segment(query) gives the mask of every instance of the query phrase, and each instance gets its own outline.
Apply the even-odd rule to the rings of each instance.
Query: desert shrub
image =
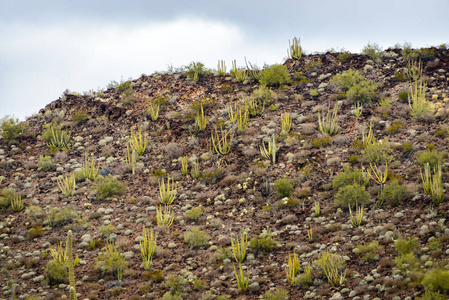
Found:
[[[4,118],[0,119],[0,127],[2,131],[1,137],[5,140],[9,140],[10,141],[18,139],[25,134],[28,128],[28,123],[24,122],[19,122],[19,120],[10,116],[5,116]]]
[[[312,146],[316,148],[324,147],[329,145],[332,139],[330,138],[332,137],[323,137],[321,138],[317,138],[312,140]]]
[[[88,116],[86,112],[82,110],[78,110],[72,117],[72,121],[75,123],[80,124],[87,120],[88,118]]]
[[[200,78],[203,77],[209,73],[210,71],[205,68],[204,64],[200,62],[192,62],[187,66],[185,67],[185,71],[188,79],[196,81]]]
[[[344,63],[348,61],[348,60],[352,58],[352,56],[350,52],[346,51],[342,52],[337,55],[337,60],[338,60],[342,63]]]
[[[331,80],[332,84],[333,83],[343,91],[345,92],[349,90],[351,87],[360,82],[363,81],[363,76],[356,70],[350,69],[340,74],[335,75]]]
[[[377,252],[382,248],[379,244],[379,242],[377,241],[371,241],[373,242],[362,244],[364,245],[359,245],[352,251],[356,254],[360,255],[361,257],[361,261],[362,263],[369,262],[373,262],[379,260],[379,256]]]
[[[183,289],[183,287],[186,283],[183,277],[172,274],[169,274],[165,282],[165,286],[169,288],[170,290],[167,295],[165,293],[163,299],[183,299],[180,295]]]
[[[403,102],[408,102],[409,96],[409,92],[405,90],[401,91],[400,91],[398,95],[398,99]]]
[[[404,126],[401,121],[396,121],[386,129],[387,133],[391,134],[395,134],[398,130],[404,128]]]
[[[117,244],[107,243],[105,250],[98,255],[97,260],[97,267],[109,274],[117,274],[118,271],[122,271],[128,267],[128,263],[125,259],[121,253],[121,249]]]
[[[49,171],[54,170],[56,165],[55,164],[50,156],[42,156],[42,154],[39,158],[38,162],[38,166],[41,170],[45,171]]]
[[[441,292],[447,295],[448,293],[449,295],[449,271],[447,270],[435,269],[436,270],[431,270],[426,273],[422,281],[422,283],[425,287],[427,292],[427,290],[429,290],[435,292]]]
[[[418,239],[414,237],[409,237],[411,238],[406,239],[399,237],[395,242],[395,246],[398,252],[398,256],[402,256],[407,254],[412,253],[419,248],[419,246]]]
[[[416,297],[416,300],[445,300],[447,299],[447,295],[442,294],[438,291],[434,292],[436,291],[427,290],[427,288],[425,292],[421,297]]]
[[[290,77],[289,72],[286,66],[280,64],[276,64],[266,68],[260,72],[260,83],[263,85],[278,87],[284,84],[291,82],[291,78]]]
[[[216,166],[218,167],[213,167],[203,170],[200,175],[199,178],[202,182],[209,184],[218,182],[219,181],[224,178],[225,172],[225,170],[220,166]]]
[[[347,98],[353,102],[354,103],[365,103],[369,102],[373,99],[375,95],[375,91],[377,88],[377,84],[374,83],[367,80],[364,80],[357,83],[350,87],[346,93]]]
[[[434,149],[430,150],[428,149],[420,154],[417,158],[417,161],[420,166],[424,166],[428,163],[431,169],[435,168],[438,164],[439,163],[441,163],[443,158],[443,154],[438,152]]]
[[[367,144],[364,149],[364,158],[365,158],[367,162],[379,164],[390,161],[392,158],[392,156],[388,154],[392,151],[391,150],[390,145],[387,139],[381,140],[380,141],[376,139],[371,143]]]
[[[374,61],[379,62],[382,58],[382,48],[376,43],[368,43],[362,50],[361,54],[367,55]]]
[[[436,50],[433,48],[420,48],[419,51],[418,51],[422,60],[428,60],[434,58],[436,54]]]
[[[268,229],[267,231],[262,233],[258,236],[254,237],[249,241],[248,246],[255,251],[256,255],[260,253],[265,254],[273,251],[274,247],[278,244],[272,236],[272,234]]]
[[[0,198],[0,211],[5,211],[11,204],[11,202],[14,198],[16,194],[16,193],[15,189],[11,188],[4,188],[2,191]]]
[[[117,196],[126,194],[126,186],[125,184],[120,182],[118,179],[111,175],[108,175],[99,181],[96,188],[97,195],[98,199],[103,199],[117,195]]]
[[[380,199],[378,200],[382,203],[385,203],[390,206],[397,206],[402,203],[405,196],[407,192],[407,188],[399,183],[398,180],[393,180],[388,184],[384,186],[380,195]]]
[[[276,93],[270,89],[266,86],[260,86],[260,87],[252,92],[252,98],[259,103],[264,105],[266,106],[271,104],[275,101]]]
[[[287,197],[289,197],[293,191],[294,187],[294,186],[290,180],[288,179],[277,179],[274,183],[273,188],[276,192],[277,191],[278,196],[282,198]]]
[[[65,264],[62,264],[52,260],[47,263],[45,271],[50,284],[54,285],[55,284],[67,283],[68,281],[68,273]]]
[[[111,224],[106,224],[108,225],[102,225],[100,228],[100,232],[102,236],[102,237],[107,239],[110,235],[116,232],[116,227]]]
[[[192,227],[191,230],[184,233],[184,241],[189,245],[191,249],[195,248],[199,248],[204,246],[207,245],[208,241],[209,241],[209,237],[206,232],[202,231],[199,227]]]
[[[53,207],[47,216],[46,220],[50,226],[55,227],[63,226],[72,222],[78,215],[78,213],[70,207],[66,207],[60,210],[60,209]]]
[[[130,88],[123,91],[120,96],[121,102],[122,103],[125,105],[131,105],[135,103],[137,101],[136,94],[132,87],[130,87]]]
[[[340,207],[347,210],[349,206],[354,210],[357,205],[365,205],[371,202],[371,197],[369,193],[365,190],[365,186],[356,183],[344,186],[340,188],[338,192],[335,196],[335,204]]]
[[[348,166],[344,168],[344,171],[337,174],[332,181],[332,185],[333,189],[337,190],[345,186],[351,185],[355,183],[356,183],[363,186],[367,186],[369,182],[369,178],[368,174],[362,171],[357,168],[353,168],[349,166]]]
[[[185,218],[190,221],[196,221],[200,216],[202,212],[202,206],[197,206],[199,207],[193,208],[185,212]]]
[[[287,290],[283,288],[278,288],[274,290],[270,290],[264,293],[263,298],[263,300],[287,300],[289,299],[288,294],[288,290]]]

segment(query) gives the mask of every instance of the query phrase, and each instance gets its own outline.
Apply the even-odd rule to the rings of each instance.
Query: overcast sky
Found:
[[[104,88],[110,81],[139,77],[142,73],[151,74],[156,71],[166,71],[169,64],[175,67],[187,65],[192,61],[200,61],[210,68],[216,68],[218,59],[225,59],[229,70],[232,60],[236,59],[238,65],[243,66],[245,56],[252,63],[260,67],[266,64],[283,63],[287,56],[288,41],[294,37],[301,37],[301,45],[307,52],[324,51],[331,48],[343,48],[357,53],[369,42],[375,42],[385,49],[398,43],[410,42],[414,48],[449,43],[449,0],[378,0],[374,1],[352,0],[277,0],[236,1],[192,0],[187,1],[179,0],[97,0],[0,0],[0,116],[13,115],[21,119],[31,115],[61,95],[65,89],[81,93],[93,89]]]

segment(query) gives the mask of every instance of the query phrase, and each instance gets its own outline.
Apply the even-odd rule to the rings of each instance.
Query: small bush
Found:
[[[263,300],[287,300],[289,299],[288,294],[288,290],[287,290],[283,288],[279,288],[272,291],[270,290],[266,292],[265,293],[263,296]]]
[[[445,295],[441,294],[438,290],[437,292],[428,290],[426,288],[426,290],[423,296],[421,297],[417,297],[416,300],[447,300],[447,295]]]
[[[199,248],[204,246],[207,245],[208,241],[209,241],[209,237],[206,232],[202,231],[199,227],[191,227],[193,228],[185,233],[184,234],[184,241],[189,245],[191,249],[195,248]]]
[[[428,163],[431,169],[435,168],[438,164],[439,163],[441,163],[443,158],[443,154],[438,152],[435,150],[430,150],[428,149],[420,154],[417,158],[417,161],[420,166],[424,166]]]
[[[396,121],[391,125],[386,129],[386,130],[388,134],[393,134],[397,133],[398,130],[404,128],[404,126],[401,121]]]
[[[361,54],[368,55],[373,61],[377,62],[381,61],[382,57],[382,48],[376,43],[368,43],[362,50]]]
[[[86,112],[81,110],[78,110],[72,117],[72,121],[75,123],[80,124],[85,122],[88,118],[88,116]]]
[[[196,221],[200,216],[202,212],[202,206],[197,206],[199,207],[193,208],[185,212],[185,218],[190,221]]]
[[[125,270],[128,266],[128,263],[122,255],[120,248],[117,244],[108,243],[105,250],[98,255],[97,260],[97,267],[109,274],[117,275],[117,272]]]
[[[277,64],[266,68],[260,72],[260,83],[263,85],[271,86],[276,87],[280,87],[280,86],[288,83],[292,81],[290,77],[289,72],[286,66],[279,64]]]
[[[356,70],[350,69],[340,74],[335,75],[331,80],[331,82],[335,84],[338,87],[344,92],[348,91],[351,87],[360,82],[363,81],[363,76]]]
[[[72,222],[78,215],[76,211],[69,207],[66,207],[60,210],[57,208],[51,208],[46,220],[50,226],[55,227],[63,226]]]
[[[262,86],[252,92],[252,98],[259,103],[264,105],[267,106],[271,104],[275,101],[276,95],[276,93],[267,87],[266,86]]]
[[[392,156],[388,154],[392,151],[391,150],[390,145],[387,139],[383,139],[385,140],[375,140],[371,143],[367,144],[364,149],[364,157],[366,161],[371,163],[382,164],[391,160]]]
[[[404,186],[399,184],[398,180],[393,180],[388,184],[383,187],[380,197],[379,201],[382,203],[386,203],[389,206],[397,206],[402,203],[407,192],[407,188]]]
[[[347,51],[343,52],[342,52],[337,55],[337,60],[338,60],[342,63],[344,63],[351,59],[352,57],[351,53],[350,53]]]
[[[200,62],[192,62],[187,66],[185,67],[186,71],[187,78],[191,80],[196,81],[200,78],[203,77],[209,73],[210,71],[205,68],[204,64]]]
[[[16,118],[10,117],[11,116],[6,116],[0,120],[0,127],[2,131],[1,137],[5,140],[10,140],[8,141],[16,140],[23,136],[26,132],[28,128],[28,123],[24,122],[18,122],[20,121]]]
[[[405,90],[401,91],[400,91],[398,95],[398,99],[402,102],[408,102],[409,96],[409,92]]]
[[[265,254],[273,251],[274,247],[278,244],[277,243],[272,236],[271,232],[267,230],[267,232],[264,232],[259,235],[260,236],[254,237],[249,241],[248,246],[255,251],[256,255],[259,253]]]
[[[277,179],[274,183],[273,188],[276,192],[277,191],[278,196],[282,198],[287,197],[289,197],[293,191],[294,187],[294,186],[289,179]]]
[[[362,244],[364,245],[359,245],[355,248],[353,252],[361,256],[361,261],[362,263],[369,262],[373,262],[379,260],[379,256],[377,252],[382,248],[379,244],[379,242],[377,241],[371,241],[373,242]]]
[[[330,138],[332,137],[323,137],[321,138],[317,138],[312,140],[312,146],[316,148],[324,147],[329,145],[332,139]]]
[[[55,261],[49,261],[46,266],[46,269],[45,269],[47,277],[49,280],[50,284],[54,285],[55,284],[68,283],[68,273],[65,264],[61,264]]]
[[[449,292],[449,271],[447,270],[443,270],[437,269],[435,270],[431,270],[426,273],[421,283],[425,286],[426,290],[430,290],[435,292],[439,292],[443,293],[447,295]]]
[[[337,174],[332,181],[332,185],[333,189],[337,190],[345,186],[351,185],[355,183],[356,183],[363,186],[367,186],[369,182],[369,178],[367,174],[357,168],[353,168],[349,166],[348,166],[344,168],[344,171]]]
[[[346,93],[347,98],[353,102],[354,103],[367,103],[374,99],[376,88],[377,90],[377,84],[374,83],[366,80],[364,80],[357,83],[350,87]]]
[[[44,171],[49,171],[54,170],[56,165],[55,164],[50,156],[42,156],[42,154],[39,158],[38,165],[39,168]]]
[[[344,209],[348,209],[349,206],[353,211],[357,205],[365,205],[370,203],[371,197],[369,193],[365,190],[365,186],[354,183],[355,184],[345,186],[339,189],[338,193],[335,196],[335,201],[336,205]]]
[[[398,256],[402,256],[407,254],[412,253],[419,248],[419,246],[418,239],[414,237],[411,237],[407,239],[399,238],[395,241],[395,246],[398,252]]]
[[[125,184],[120,182],[118,179],[111,175],[109,175],[98,182],[96,189],[98,199],[103,199],[117,195],[117,196],[124,195],[126,192],[126,186]]]

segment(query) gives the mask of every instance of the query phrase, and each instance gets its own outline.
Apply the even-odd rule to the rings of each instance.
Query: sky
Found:
[[[236,59],[238,66],[244,66],[246,59],[261,68],[264,64],[282,63],[286,60],[289,41],[295,37],[300,38],[302,48],[309,53],[325,51],[332,48],[359,52],[369,43],[376,43],[384,49],[407,42],[415,48],[438,45],[449,42],[449,0],[378,0],[374,1],[354,0],[247,0],[188,0],[158,0],[0,0],[0,117],[11,115],[23,120],[60,97],[66,89],[80,93],[105,88],[110,82],[137,78],[141,75],[168,70],[168,66],[179,67],[188,65],[192,61],[204,63],[208,68],[216,68],[218,60],[225,60],[229,71],[232,60]]]

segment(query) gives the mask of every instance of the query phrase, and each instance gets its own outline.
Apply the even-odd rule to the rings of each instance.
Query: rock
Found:
[[[258,282],[254,282],[249,285],[248,286],[248,290],[251,292],[256,292],[260,290],[260,287]]]

